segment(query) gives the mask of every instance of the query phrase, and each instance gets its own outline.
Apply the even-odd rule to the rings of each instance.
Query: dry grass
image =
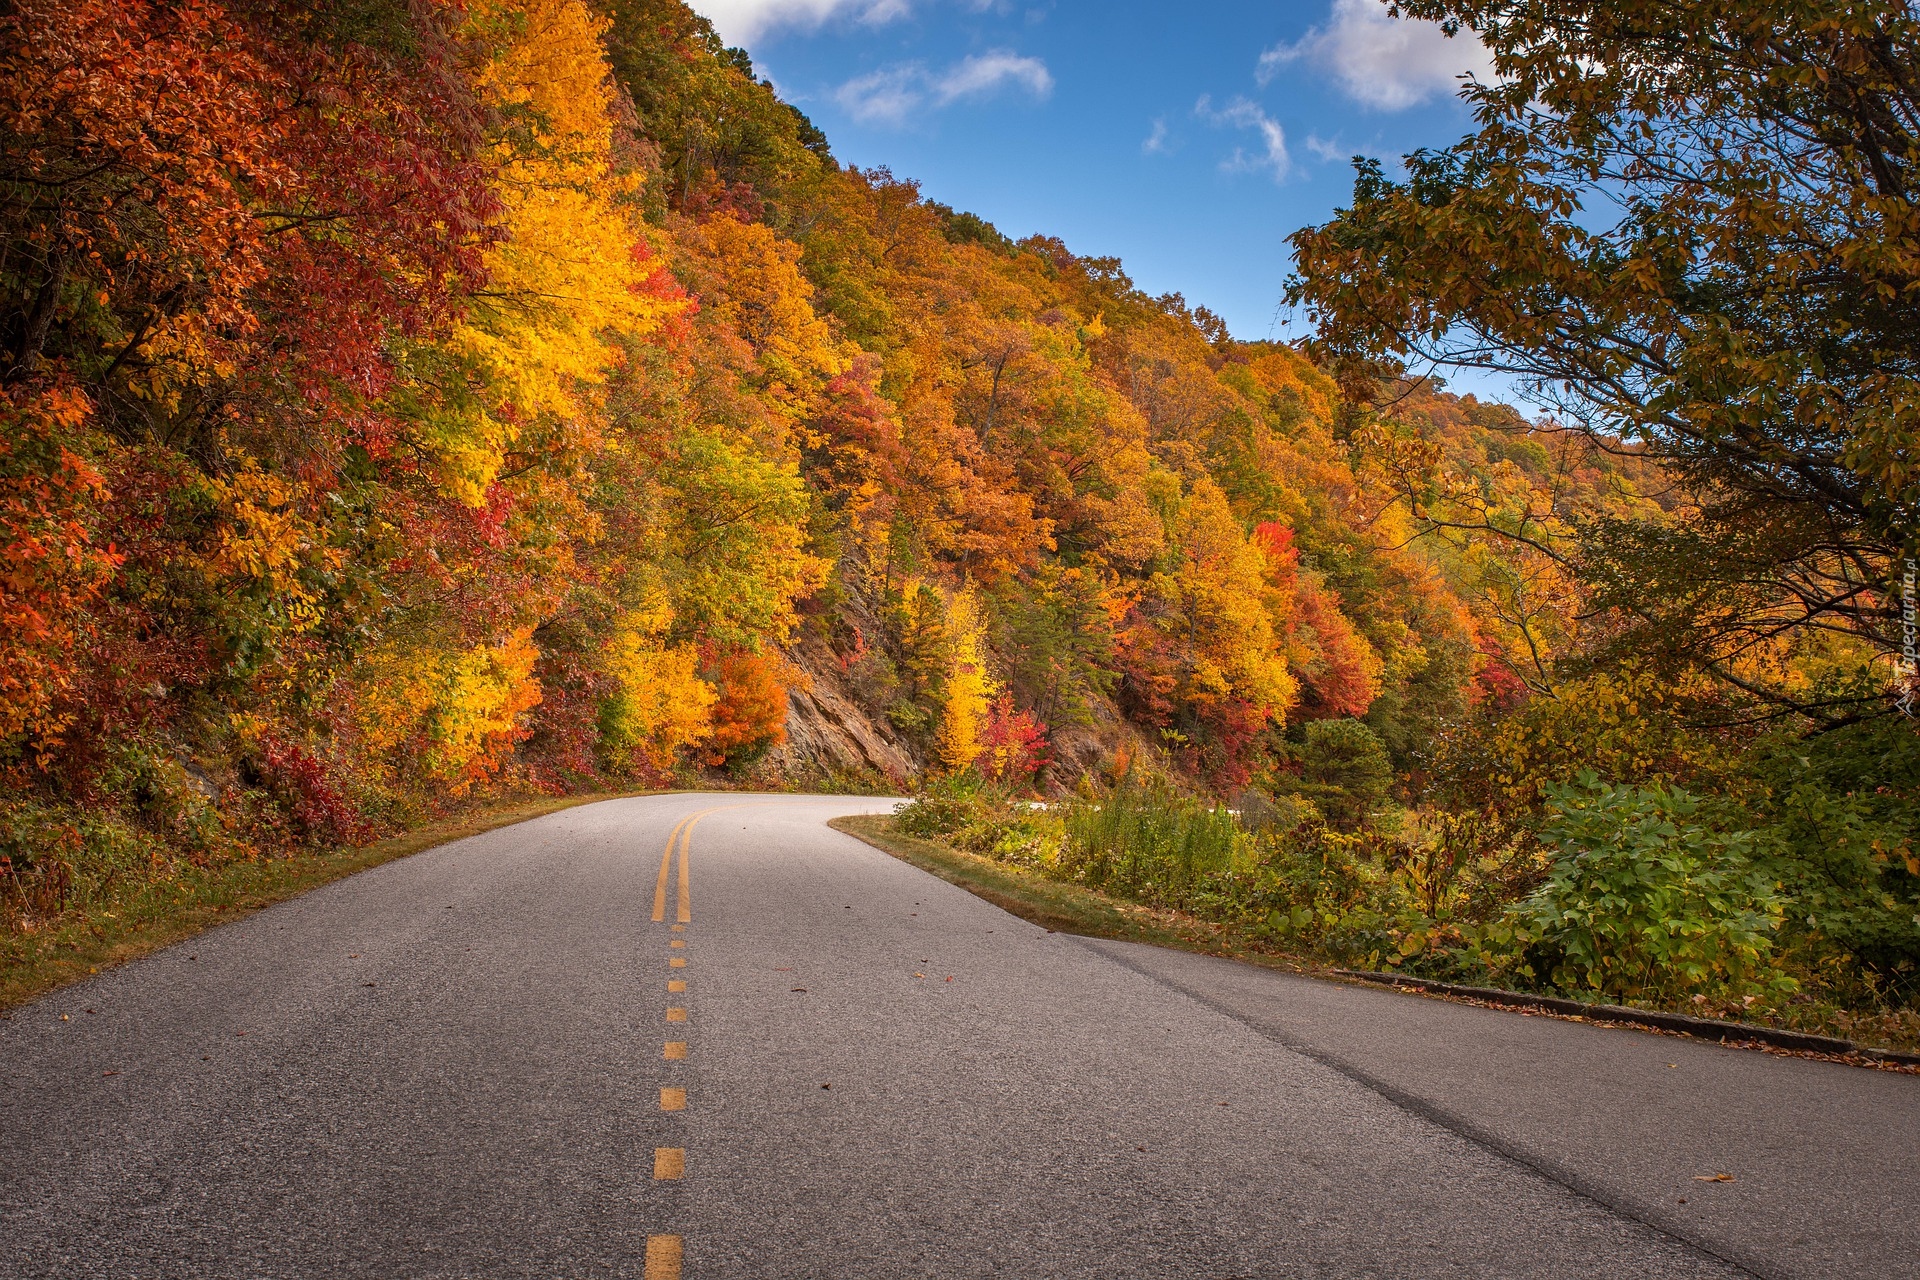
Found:
[[[1042,874],[894,830],[890,815],[838,818],[829,825],[971,892],[1018,917],[1051,930],[1140,943],[1218,956],[1349,983],[1320,963],[1254,943],[1231,928],[1172,911],[1127,903],[1079,886],[1052,880]],[[1772,1019],[1775,1024],[1850,1039],[1871,1047],[1916,1052],[1914,1018],[1855,1017],[1840,1024],[1816,1011],[1799,1025]],[[1543,1010],[1519,1010],[1452,994],[1404,990],[1408,996],[1476,1005],[1529,1016],[1584,1022],[1590,1019]],[[1735,1045],[1783,1056],[1819,1058],[1882,1069],[1909,1070],[1867,1060],[1777,1049],[1755,1043]],[[1739,1011],[1687,1007],[1676,1011],[1738,1020]],[[1630,1030],[1651,1031],[1634,1024]]]
[[[1225,957],[1292,971],[1315,971],[1316,967],[1298,957],[1253,943],[1230,927],[1173,911],[1124,902],[1093,890],[1051,879],[1039,873],[897,831],[889,815],[871,815],[834,819],[829,825],[960,887],[1025,920],[1053,931],[1134,942]]]

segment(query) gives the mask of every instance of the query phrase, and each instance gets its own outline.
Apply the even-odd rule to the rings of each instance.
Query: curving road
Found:
[[[1920,1276],[1920,1079],[1331,985],[1190,955],[1046,933],[823,825],[830,816],[892,808],[861,799],[684,795],[608,802],[463,840],[337,883],[26,1007],[0,1023],[0,1277],[645,1277],[1471,1277]]]

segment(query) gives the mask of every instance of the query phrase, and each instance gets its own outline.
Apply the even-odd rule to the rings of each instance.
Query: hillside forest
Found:
[[[1275,948],[1355,964],[1730,1011],[1905,1043],[1920,1026],[1920,743],[1906,714],[1900,586],[1913,545],[1914,291],[1920,288],[1912,20],[1900,4],[1840,6],[1792,45],[1763,5],[1403,3],[1481,33],[1503,74],[1469,95],[1481,132],[1396,170],[1360,160],[1352,209],[1296,235],[1295,299],[1318,324],[1303,344],[1239,341],[1204,307],[1138,290],[1121,265],[1042,236],[1016,241],[884,170],[857,170],[679,0],[13,0],[0,21],[0,899],[14,956],[217,867],[355,845],[499,798],[695,785],[920,791],[908,825],[987,855],[1231,926]],[[1454,362],[1532,380],[1551,413],[1452,395],[1431,371]],[[1610,230],[1579,211],[1604,187],[1625,211]]]

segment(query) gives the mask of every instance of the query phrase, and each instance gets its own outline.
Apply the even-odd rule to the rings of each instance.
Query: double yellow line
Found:
[[[683,924],[691,922],[688,854],[693,830],[702,819],[715,813],[746,807],[755,807],[750,802],[711,807],[682,819],[671,833],[663,854],[656,884],[652,915],[653,922],[665,922],[670,877],[676,881],[676,922]],[[672,876],[676,847],[678,851],[677,877]]]
[[[652,913],[653,922],[664,922],[671,866],[677,846],[679,853],[677,882],[676,919],[678,923],[690,923],[690,894],[688,864],[688,850],[693,830],[700,820],[717,809],[709,809],[682,819],[671,832],[662,857],[657,880]]]

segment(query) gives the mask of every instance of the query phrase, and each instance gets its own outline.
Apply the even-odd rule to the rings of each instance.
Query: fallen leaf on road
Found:
[[[801,993],[805,993],[809,990],[806,988],[794,988],[790,991]]]
[[[1731,1174],[1722,1172],[1708,1175],[1697,1175],[1693,1180],[1704,1182],[1733,1182],[1737,1179]]]
[[[916,972],[913,976],[918,979],[924,979],[925,977],[924,973]]]
[[[65,1021],[69,1021],[69,1015],[63,1013],[60,1016],[60,1020]]]
[[[109,1070],[102,1073],[103,1077],[109,1077],[116,1076],[119,1074],[117,1071]]]

